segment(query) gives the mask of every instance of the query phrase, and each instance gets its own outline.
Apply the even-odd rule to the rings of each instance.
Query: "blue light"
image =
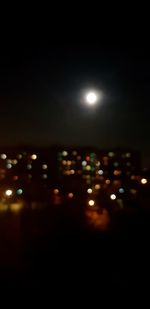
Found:
[[[124,193],[125,192],[124,188],[119,188],[119,193]]]

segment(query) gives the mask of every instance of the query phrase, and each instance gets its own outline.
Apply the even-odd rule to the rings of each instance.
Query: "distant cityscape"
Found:
[[[27,147],[12,147],[0,149],[0,210],[6,210],[10,207],[16,211],[25,204],[30,205],[34,208],[34,203],[44,203],[52,205],[60,205],[67,202],[92,208],[101,206],[104,207],[109,207],[113,209],[121,209],[126,207],[141,206],[147,203],[150,197],[150,175],[149,170],[141,170],[141,157],[140,153],[126,149],[119,149],[101,150],[93,148],[83,147],[76,148],[58,147],[45,148]]]

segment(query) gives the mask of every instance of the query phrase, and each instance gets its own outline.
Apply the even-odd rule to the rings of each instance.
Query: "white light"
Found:
[[[86,166],[87,165],[87,161],[82,161],[82,166]]]
[[[37,159],[37,155],[35,154],[34,153],[31,157],[32,160],[36,160]]]
[[[104,171],[103,173],[103,170],[99,170],[98,173],[99,175],[103,175]]]
[[[46,170],[48,167],[46,164],[43,164],[42,167],[42,169]]]
[[[1,159],[5,160],[7,157],[7,155],[6,154],[2,154],[0,155]]]
[[[88,204],[90,205],[88,206],[94,206],[95,203],[94,200],[89,200]]]
[[[48,175],[47,177],[47,174],[44,174],[42,175],[43,179],[47,179]]]
[[[68,152],[67,151],[63,151],[62,154],[63,156],[67,156],[68,154]]]
[[[27,169],[30,169],[28,170],[32,169],[32,165],[30,164],[28,164],[27,167]]]
[[[9,162],[6,166],[7,169],[11,169],[12,168],[12,164],[10,163]]]
[[[13,192],[11,192],[13,191],[9,189],[5,191],[5,195],[9,197],[10,196],[11,196]]]
[[[147,179],[143,178],[142,177],[141,182],[142,184],[146,184],[147,183]]]
[[[86,97],[86,100],[89,105],[94,105],[95,104],[97,100],[97,96],[96,93],[92,92],[89,92]]]
[[[115,200],[116,199],[116,195],[115,194],[111,194],[110,197],[111,200]]]
[[[92,189],[90,187],[88,190],[87,188],[87,193],[91,194],[92,193]]]

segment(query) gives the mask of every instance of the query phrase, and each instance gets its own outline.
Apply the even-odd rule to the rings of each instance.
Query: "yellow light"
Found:
[[[121,174],[121,171],[119,170],[114,170],[114,172],[113,172],[115,176],[117,176]]]
[[[16,165],[18,162],[15,158],[13,161],[12,159],[12,164]]]
[[[9,197],[12,195],[13,191],[10,189],[9,189],[5,191],[5,195]]]
[[[66,165],[66,160],[63,160],[62,163],[64,165]]]
[[[59,190],[58,189],[54,189],[54,194],[58,194],[59,192]]]
[[[71,163],[71,160],[68,160],[67,163],[69,165],[71,165],[72,161]]]
[[[20,211],[23,207],[23,204],[21,203],[12,203],[10,206],[10,208],[12,212],[16,212]]]
[[[69,194],[68,192],[68,198],[73,198],[74,194],[70,192]]]
[[[92,194],[92,189],[90,188],[88,188],[87,191],[88,194]]]
[[[108,179],[106,179],[105,183],[108,184],[110,184],[110,180]]]
[[[100,165],[100,161],[97,161],[96,166],[99,167]]]
[[[94,206],[95,202],[94,200],[89,200],[88,204],[90,205],[88,206]]]
[[[63,151],[62,154],[63,156],[67,156],[68,154],[68,152],[67,151]]]
[[[143,184],[147,184],[147,179],[143,178],[141,180],[142,185]]]
[[[100,184],[96,184],[95,187],[96,190],[99,190],[101,188]]]
[[[110,197],[111,200],[115,200],[116,199],[116,195],[115,194],[111,194]]]
[[[36,154],[32,154],[31,158],[32,160],[36,160],[37,159],[37,155]]]
[[[87,171],[90,171],[91,170],[91,166],[89,165],[87,165],[86,168]]]

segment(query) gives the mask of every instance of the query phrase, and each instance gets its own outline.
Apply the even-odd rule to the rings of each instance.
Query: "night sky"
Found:
[[[1,46],[0,57],[0,96],[1,108],[0,135],[1,145],[31,144],[40,145],[52,145],[54,144],[99,146],[99,148],[130,147],[139,150],[143,153],[145,164],[150,164],[150,145],[149,141],[150,127],[150,60],[149,51],[143,48],[124,48],[112,45],[102,46],[97,42],[67,42],[58,44],[54,44],[45,39],[36,41],[32,40],[22,40],[11,40]],[[96,108],[89,107],[82,101],[83,93],[91,89],[94,89],[103,92],[103,98]]]

